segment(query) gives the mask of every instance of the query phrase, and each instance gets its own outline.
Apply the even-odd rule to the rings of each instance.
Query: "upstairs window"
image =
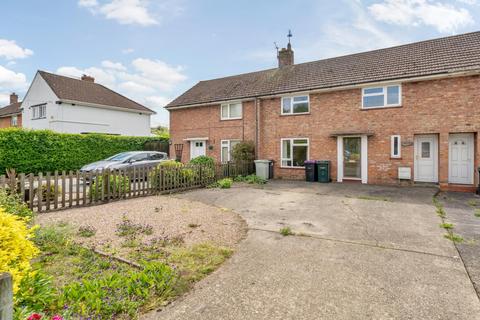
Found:
[[[373,108],[392,107],[401,105],[401,85],[392,85],[390,86],[380,87],[376,87],[364,88],[362,91],[362,108],[366,109]]]
[[[31,106],[32,114],[32,118],[33,120],[37,119],[41,119],[46,118],[46,105],[45,104],[41,105]]]
[[[310,112],[309,107],[309,96],[307,95],[303,95],[301,96],[283,97],[282,100],[282,108],[281,113],[282,115],[297,114],[301,114],[308,113]]]
[[[17,127],[18,125],[18,118],[15,114],[15,116],[12,116],[11,119],[11,126],[13,127]]]
[[[242,103],[240,102],[236,102],[234,103],[222,104],[221,107],[221,120],[225,120],[240,119],[242,118]]]
[[[394,158],[400,158],[401,156],[401,137],[398,135],[395,135],[391,136],[391,157]]]
[[[306,138],[300,138],[296,139],[281,139],[281,167],[304,167],[304,162],[308,159],[309,153],[309,140]]]

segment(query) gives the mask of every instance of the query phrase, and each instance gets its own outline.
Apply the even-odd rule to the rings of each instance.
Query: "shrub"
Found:
[[[253,142],[251,141],[242,141],[234,146],[232,152],[232,158],[236,161],[253,161],[255,158],[255,146]]]
[[[109,184],[103,182],[106,180],[106,175],[102,175],[97,177],[91,185],[89,191],[89,197],[97,199],[101,197],[103,188],[104,195],[107,196],[109,190],[111,194],[119,194],[120,192],[124,193],[129,192],[130,188],[130,178],[123,176],[117,176],[109,175]],[[96,193],[98,188],[98,194]]]
[[[32,211],[28,207],[22,200],[18,194],[9,194],[4,190],[0,190],[0,208],[4,208],[5,212],[10,214],[25,218],[31,218],[33,215]]]
[[[231,188],[232,184],[233,184],[233,180],[230,178],[223,178],[225,179],[218,180],[216,183],[216,187],[223,189],[226,189]]]
[[[204,156],[199,156],[195,158],[190,160],[189,163],[189,164],[198,165],[203,165],[212,166],[212,168],[215,164],[215,162],[213,158],[212,157]]]
[[[291,229],[290,227],[284,227],[280,229],[280,234],[284,236],[294,235],[292,234],[294,234]]]
[[[34,228],[29,228],[27,225],[28,219],[19,217],[11,214],[6,213],[4,209],[0,208],[0,272],[8,272],[12,275],[14,292],[17,292],[22,279],[29,274],[31,269],[30,260],[37,255],[39,251],[31,240],[34,235]]]
[[[235,182],[245,182],[249,184],[266,184],[267,182],[268,181],[264,179],[255,175],[256,174],[251,174],[253,175],[243,176],[239,175],[236,177],[234,179]]]
[[[42,201],[45,202],[47,199],[47,190],[49,190],[49,201],[54,201],[55,198],[58,198],[62,191],[62,189],[59,185],[57,188],[57,192],[55,192],[55,188],[54,185],[50,185],[49,189],[47,186],[48,185],[42,185],[41,188],[42,197]],[[38,188],[36,188],[35,191],[38,195]]]
[[[168,185],[173,184],[184,182],[192,182],[197,175],[196,171],[190,168],[186,167],[183,163],[172,160],[168,160],[160,163],[155,169],[150,172],[149,177],[152,187],[157,188],[161,187],[161,173],[163,167],[163,177],[166,181]]]
[[[167,141],[163,138],[155,137],[130,137],[95,134],[67,134],[57,133],[47,130],[31,130],[14,128],[0,129],[0,174],[4,173],[7,168],[15,168],[18,173],[34,173],[60,170],[76,170],[88,163],[104,159],[117,153],[128,151],[143,150],[146,142],[153,141]]]

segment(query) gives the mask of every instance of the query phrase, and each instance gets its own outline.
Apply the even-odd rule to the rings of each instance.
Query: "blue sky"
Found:
[[[151,124],[168,124],[168,113],[162,109],[165,104],[199,81],[208,79],[275,67],[277,63],[273,42],[286,46],[288,28],[293,32],[292,44],[295,51],[295,62],[303,62],[455,34],[479,30],[480,14],[480,0],[374,0],[370,1],[354,0],[323,1],[317,0],[282,1],[278,0],[246,1],[192,0],[2,0],[0,6],[0,104],[5,106],[10,92],[14,91],[23,96],[37,69],[78,77],[83,73],[94,76],[97,81],[157,111]]]

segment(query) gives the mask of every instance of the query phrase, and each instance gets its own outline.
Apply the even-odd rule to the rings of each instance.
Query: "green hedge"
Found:
[[[57,133],[47,130],[30,130],[9,128],[0,130],[0,174],[4,174],[6,169],[11,168],[15,168],[18,173],[34,173],[60,170],[77,170],[86,164],[106,158],[120,152],[139,150],[144,150],[144,144],[148,141],[159,140],[159,137],[133,137],[92,134],[83,135],[79,134],[67,134]]]

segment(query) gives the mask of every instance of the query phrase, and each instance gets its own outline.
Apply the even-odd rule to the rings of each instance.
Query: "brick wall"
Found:
[[[4,117],[0,118],[0,129],[2,128],[6,128],[11,127],[11,116],[7,116],[9,117]],[[21,114],[19,114],[17,119],[17,123],[18,123],[17,127],[21,127],[22,125],[22,118]]]
[[[332,160],[332,178],[336,180],[337,170],[337,141],[331,134],[337,132],[370,132],[374,135],[368,138],[368,183],[397,183],[397,166],[411,166],[413,175],[414,150],[413,143],[415,134],[437,134],[439,141],[439,181],[441,185],[448,183],[448,139],[450,133],[475,133],[475,169],[479,164],[480,143],[476,135],[480,128],[480,104],[480,76],[472,76],[431,81],[404,83],[402,87],[402,107],[393,108],[361,110],[361,89],[356,89],[310,94],[310,114],[287,116],[280,114],[280,98],[264,99],[260,100],[259,158],[272,159],[276,161],[275,172],[276,178],[304,178],[304,169],[288,169],[280,168],[280,138],[306,137],[310,139],[310,158]],[[253,101],[244,102],[244,116],[242,120],[220,121],[220,105],[173,110],[170,112],[171,120],[170,126],[173,143],[182,143],[183,139],[196,136],[210,137],[209,143],[214,148],[206,152],[219,160],[220,154],[220,140],[244,138],[246,140],[255,140],[255,106]],[[402,142],[401,159],[390,159],[390,135],[401,135]],[[189,159],[188,142],[185,146],[183,159]]]

